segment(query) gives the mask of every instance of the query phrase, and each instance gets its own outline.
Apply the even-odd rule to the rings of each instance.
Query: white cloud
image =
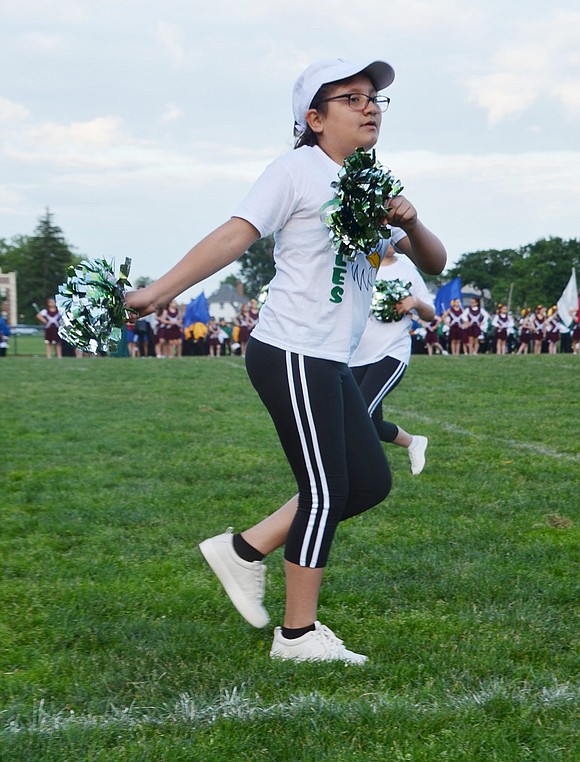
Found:
[[[183,65],[186,59],[184,36],[182,30],[177,26],[173,24],[165,22],[159,22],[156,27],[156,36],[158,41],[167,54],[174,65],[179,68]]]
[[[29,110],[24,105],[5,98],[0,97],[0,123],[11,123],[24,121],[29,115]]]
[[[119,117],[109,116],[105,117],[98,117],[92,120],[84,122],[73,122],[69,124],[46,123],[32,129],[29,134],[32,139],[41,141],[44,146],[53,149],[57,148],[66,149],[73,147],[81,149],[109,146],[114,145],[120,141],[123,122]]]
[[[578,41],[580,37],[580,12],[555,11],[548,19],[520,24],[516,32],[509,40],[503,42],[491,58],[491,72],[468,78],[466,82],[470,99],[487,112],[489,124],[493,126],[511,117],[518,116],[542,101],[547,109],[554,98],[571,118],[580,116],[580,57],[578,53]]]
[[[181,117],[183,112],[179,107],[172,103],[167,105],[167,106],[161,117],[161,122],[173,122],[177,120]]]

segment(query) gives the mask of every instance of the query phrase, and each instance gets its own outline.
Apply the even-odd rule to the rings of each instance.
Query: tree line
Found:
[[[512,309],[532,308],[539,304],[548,306],[556,303],[567,283],[573,267],[580,269],[580,240],[551,237],[516,249],[484,250],[463,254],[453,267],[437,278],[425,277],[437,287],[459,275],[463,285],[472,284],[485,295],[490,294],[485,300],[488,308],[501,303],[509,304]],[[59,285],[66,280],[68,266],[80,263],[82,258],[66,240],[62,231],[54,222],[54,216],[47,208],[31,236],[17,236],[8,241],[0,238],[0,270],[5,272],[16,271],[19,310],[22,322],[34,322],[36,311],[34,304],[42,306],[46,297],[57,293]],[[272,235],[256,241],[239,260],[241,281],[248,296],[257,297],[274,275],[273,251],[274,241]],[[151,281],[147,278],[142,278],[134,286]],[[229,283],[234,276],[228,276],[224,281]]]

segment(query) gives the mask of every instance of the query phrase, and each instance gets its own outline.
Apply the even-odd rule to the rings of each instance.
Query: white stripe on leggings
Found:
[[[314,568],[317,562],[327,520],[329,508],[329,491],[323,467],[321,455],[308,394],[308,389],[303,356],[298,354],[299,371],[303,393],[303,401],[305,408],[309,432],[311,436],[316,463],[313,463],[308,450],[306,435],[297,400],[292,363],[292,352],[286,352],[286,362],[291,401],[310,483],[312,505],[307,527],[300,552],[300,566],[307,566],[306,558],[309,544],[314,530],[314,526],[319,510],[318,493],[315,476],[317,471],[320,479],[323,496],[322,514],[316,538],[314,551],[309,566]]]
[[[393,387],[403,374],[405,371],[407,366],[404,362],[400,361],[396,369],[371,402],[368,407],[369,414],[372,415],[377,406]]]

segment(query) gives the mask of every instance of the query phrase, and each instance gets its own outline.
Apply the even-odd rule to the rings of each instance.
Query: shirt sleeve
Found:
[[[232,216],[244,219],[253,225],[263,237],[273,234],[282,228],[291,216],[296,206],[296,196],[294,184],[288,168],[278,159],[267,167],[237,208]]]

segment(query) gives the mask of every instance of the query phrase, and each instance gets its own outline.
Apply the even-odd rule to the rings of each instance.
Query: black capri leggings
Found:
[[[386,356],[381,360],[373,364],[352,368],[353,375],[358,385],[380,439],[385,442],[393,442],[399,433],[398,427],[393,423],[383,420],[382,401],[401,381],[407,367],[405,363],[390,356]]]
[[[251,337],[246,354],[246,365],[250,379],[274,422],[280,441],[298,484],[298,509],[289,532],[285,548],[285,558],[295,564],[314,568],[325,566],[338,522],[363,512],[382,501],[391,489],[391,477],[388,463],[360,392],[347,364],[297,354],[273,347]]]

